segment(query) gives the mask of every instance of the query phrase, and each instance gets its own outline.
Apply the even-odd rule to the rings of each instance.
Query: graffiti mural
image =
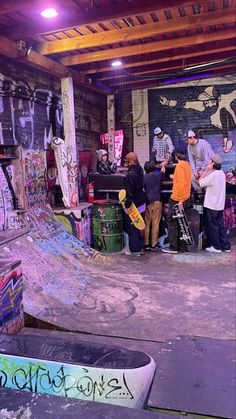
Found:
[[[8,211],[12,211],[14,209],[13,204],[12,196],[5,176],[2,167],[0,163],[0,231],[2,230],[6,230],[8,227],[7,219],[7,215]]]
[[[92,242],[91,225],[91,207],[80,210],[65,210],[58,212],[56,210],[55,215],[56,219],[63,225],[70,234],[72,234],[80,240],[89,246],[91,246]]]
[[[59,96],[55,96],[52,91],[43,86],[35,86],[33,87],[26,82],[18,79],[14,79],[4,74],[0,73],[0,144],[10,144],[21,145],[23,149],[45,149],[52,136],[52,129],[55,136],[57,131],[61,132],[62,122],[62,108]]]
[[[230,197],[226,197],[225,207],[224,212],[224,222],[225,228],[229,231],[234,228],[236,227],[236,197],[232,195]]]
[[[22,154],[23,163],[24,171],[24,183],[25,191],[26,199],[25,197],[26,205],[27,209],[35,205],[44,205],[47,201],[47,197],[46,174],[46,160],[45,151],[33,150],[31,151],[24,151]]]
[[[136,368],[124,368],[106,366],[106,363],[97,366],[79,365],[47,360],[40,360],[33,358],[22,357],[11,355],[0,354],[0,387],[5,387],[17,390],[23,390],[31,392],[71,398],[75,398],[83,400],[115,404],[129,407],[142,408],[151,384],[155,369],[155,364],[151,357],[146,356],[145,362],[139,366],[137,362]],[[120,351],[117,347],[116,353]]]
[[[216,154],[222,155],[224,163],[224,171],[235,164],[236,124],[236,92],[235,85],[231,84],[222,84],[218,85],[184,87],[149,90],[149,109],[150,131],[150,146],[152,145],[153,137],[153,131],[156,126],[160,126],[166,132],[171,136],[175,146],[182,145],[186,134],[190,128],[198,132],[200,137],[206,139],[211,145]]]
[[[15,333],[22,329],[24,325],[23,306],[22,302],[23,296],[23,283],[22,272],[20,266],[20,262],[13,263],[5,262],[0,263],[0,333]]]

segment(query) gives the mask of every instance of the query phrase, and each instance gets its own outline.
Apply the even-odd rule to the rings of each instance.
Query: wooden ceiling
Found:
[[[121,90],[154,87],[168,80],[183,77],[191,77],[197,73],[219,75],[233,72],[235,61],[235,40],[236,0],[158,0],[18,0],[0,0],[0,53],[7,56],[61,77],[71,74],[76,83],[104,93]],[[50,19],[43,18],[40,13],[45,7],[54,7],[58,13],[57,17]],[[110,66],[113,61],[118,59],[123,63],[119,68]]]

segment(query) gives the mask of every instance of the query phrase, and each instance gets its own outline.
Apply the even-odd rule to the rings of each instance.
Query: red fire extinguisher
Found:
[[[87,200],[89,203],[93,203],[94,201],[94,183],[92,182],[88,184],[86,189],[87,193]]]

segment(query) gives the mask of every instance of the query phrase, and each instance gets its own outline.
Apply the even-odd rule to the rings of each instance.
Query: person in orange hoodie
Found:
[[[179,226],[176,218],[173,218],[174,207],[177,203],[181,209],[187,209],[190,205],[191,178],[192,179],[191,167],[188,161],[186,152],[183,150],[175,150],[175,158],[177,162],[173,177],[173,190],[169,202],[169,206],[167,216],[168,235],[169,241],[169,248],[163,248],[162,252],[166,253],[177,254],[178,252],[182,252],[187,251],[187,247],[185,242],[179,240],[180,234]]]

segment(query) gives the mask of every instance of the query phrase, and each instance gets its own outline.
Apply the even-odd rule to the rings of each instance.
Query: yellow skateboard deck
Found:
[[[130,214],[128,214],[131,220],[133,225],[139,230],[143,230],[145,227],[145,223],[143,218],[137,208],[133,203],[130,208],[131,208],[131,210]],[[125,189],[123,189],[119,191],[119,201],[121,204],[124,209],[125,207],[126,192]]]

